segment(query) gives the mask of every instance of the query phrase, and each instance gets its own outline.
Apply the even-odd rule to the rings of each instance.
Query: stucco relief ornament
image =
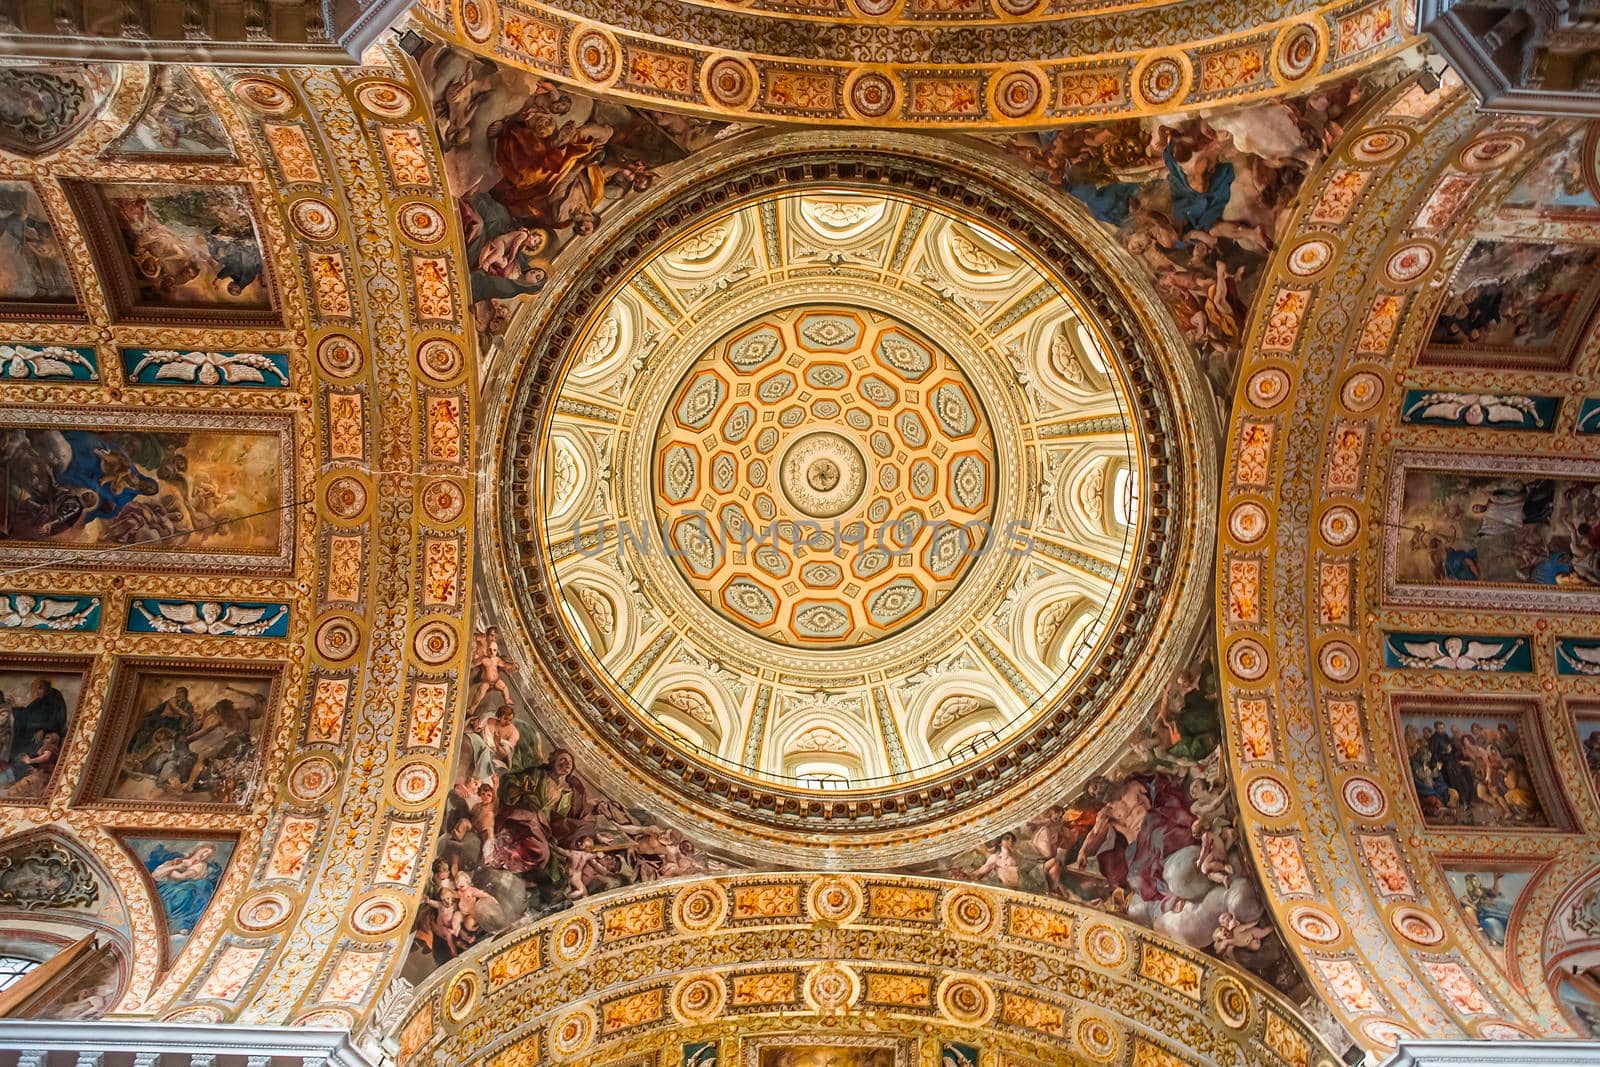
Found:
[[[272,359],[258,353],[231,353],[204,351],[148,350],[127,374],[128,380],[137,380],[147,367],[157,367],[151,380],[184,382],[206,386],[243,384],[286,385],[289,379]]]
[[[1181,89],[1184,79],[1184,69],[1175,57],[1162,56],[1147,65],[1139,78],[1138,86],[1140,94],[1149,103],[1159,105],[1172,100]]]
[[[1389,258],[1385,265],[1385,273],[1389,280],[1398,284],[1408,284],[1424,276],[1431,268],[1436,257],[1434,249],[1429,245],[1418,243],[1401,247]]]
[[[1045,90],[1038,77],[1028,70],[1005,72],[995,82],[994,99],[996,109],[1007,118],[1023,118],[1038,109],[1044,100]]]
[[[852,107],[865,117],[874,118],[883,116],[893,109],[896,99],[896,93],[893,83],[886,77],[872,71],[858,77],[849,88],[849,97]]]
[[[718,104],[731,108],[742,108],[748,106],[755,94],[758,84],[757,75],[748,62],[731,56],[721,56],[708,64],[703,75],[707,95]]]
[[[87,862],[64,846],[54,841],[33,841],[0,855],[0,904],[29,911],[38,909],[90,907],[99,899],[99,885]]]
[[[108,64],[48,63],[24,64],[11,60],[0,71],[0,149],[28,158],[45,155],[74,141],[96,118],[115,91],[119,80],[117,67]]]
[[[192,602],[172,603],[142,599],[134,601],[133,608],[155,632],[174,634],[180,633],[216,636],[258,636],[265,633],[287,614],[288,608],[281,605],[244,605],[213,602]]]
[[[1281,39],[1276,55],[1278,70],[1286,80],[1297,80],[1311,73],[1315,66],[1319,44],[1316,31],[1310,24],[1300,23],[1287,30]]]
[[[100,608],[97,598],[86,601],[79,598],[59,599],[18,593],[0,596],[0,629],[76,630],[86,624]]]
[[[74,378],[74,367],[88,371],[91,377],[96,373],[95,365],[75,350],[58,346],[33,346],[0,344],[0,377],[15,379]]]
[[[832,962],[819,965],[807,975],[804,994],[808,1003],[824,1015],[840,1011],[854,1002],[859,991],[860,979],[852,969]]]

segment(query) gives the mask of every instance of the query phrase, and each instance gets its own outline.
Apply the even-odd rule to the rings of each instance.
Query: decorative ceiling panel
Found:
[[[1505,1038],[1593,1033],[1582,960],[1586,935],[1563,924],[1592,906],[1581,888],[1599,830],[1585,722],[1591,685],[1572,667],[1594,641],[1596,468],[1578,434],[1595,370],[1590,259],[1595,244],[1593,136],[1571,124],[1479,116],[1464,93],[1399,91],[1367,113],[1320,172],[1271,269],[1272,302],[1254,314],[1229,443],[1219,573],[1228,576],[1242,559],[1262,561],[1245,594],[1261,606],[1249,619],[1219,608],[1230,748],[1252,843],[1291,944],[1353,1033],[1378,1050],[1408,1036]]]
[[[460,257],[436,147],[402,54],[380,54],[370,69],[287,73],[112,67],[103,99],[83,97],[89,116],[56,114],[62,145],[40,132],[29,159],[0,154],[8,221],[0,245],[0,346],[9,398],[3,422],[4,518],[0,528],[0,687],[7,711],[0,830],[17,842],[45,823],[102,874],[93,900],[52,926],[42,918],[7,920],[18,936],[60,946],[88,927],[110,937],[111,953],[52,1012],[350,1025],[365,1014],[396,954],[380,934],[402,928],[413,905],[454,735],[452,674],[465,659],[471,341],[453,280]],[[40,877],[13,880],[9,910],[48,906],[49,857]],[[413,745],[393,735],[397,709],[418,724]]]
[[[1147,358],[1167,343],[1121,262],[1067,240],[1082,220],[949,147],[930,143],[891,154],[839,140],[836,161],[821,161],[815,139],[749,138],[719,156],[717,182],[732,195],[718,210],[704,170],[659,188],[600,236],[609,244],[519,324],[505,349],[518,362],[489,385],[500,406],[491,434],[506,496],[486,508],[510,545],[532,538],[534,567],[499,554],[492,576],[502,646],[516,663],[542,662],[550,685],[574,708],[543,724],[567,748],[597,733],[619,762],[589,772],[602,782],[658,795],[734,849],[796,859],[820,839],[876,864],[925,851],[932,822],[972,800],[964,819],[995,818],[1049,753],[1115,747],[1122,730],[1104,726],[1111,691],[1157,684],[1148,655],[1178,667],[1197,515],[1183,531],[1166,519],[1205,495],[1205,409],[1184,357]],[[991,207],[982,223],[965,215],[946,171],[918,170],[932,153],[990,192]],[[767,186],[804,150],[810,180],[762,197],[733,191]],[[565,376],[553,393],[527,391],[554,370]],[[508,434],[535,434],[529,460]]]
[[[473,951],[426,982],[392,1028],[400,1063],[449,1062],[529,1063],[790,1064],[831,1049],[834,1056],[813,1062],[881,1067],[906,1063],[975,1064],[979,1055],[1008,1063],[1140,1063],[1166,1067],[1234,1062],[1331,1067],[1338,1058],[1283,1000],[1232,968],[1101,913],[1015,893],[926,879],[800,873],[704,878],[636,889],[584,904]],[[898,1050],[857,1060],[845,1049]]]
[[[630,103],[686,109],[728,118],[807,123],[960,129],[1048,125],[1177,112],[1217,102],[1267,97],[1304,89],[1401,50],[1415,38],[1414,6],[1385,0],[1368,3],[1264,5],[1241,0],[1225,3],[1073,3],[888,3],[823,0],[821,6],[713,3],[671,0],[625,9],[578,0],[552,4],[491,0],[435,0],[414,9],[420,26],[460,47]]]

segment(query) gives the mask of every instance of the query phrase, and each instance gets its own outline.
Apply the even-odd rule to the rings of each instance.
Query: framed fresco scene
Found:
[[[197,660],[130,660],[119,664],[107,720],[111,727],[102,733],[84,796],[100,803],[123,807],[166,807],[202,810],[243,810],[257,789],[263,744],[276,708],[281,667],[275,664],[230,663],[225,669]]]

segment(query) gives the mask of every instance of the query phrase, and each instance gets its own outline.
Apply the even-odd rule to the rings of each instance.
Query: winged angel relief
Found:
[[[56,599],[20,594],[0,595],[0,629],[76,630],[87,625],[99,607],[98,601],[78,598]]]
[[[134,602],[134,608],[153,630],[158,633],[253,637],[264,635],[286,615],[288,609],[281,605],[242,605],[213,602],[192,602],[170,603],[143,600]]]
[[[1400,666],[1415,669],[1438,668],[1452,670],[1468,670],[1490,672],[1503,672],[1525,643],[1521,638],[1508,641],[1488,641],[1449,637],[1439,640],[1400,640],[1390,637],[1388,641],[1390,655]]]
[[[1477,394],[1450,392],[1428,392],[1417,398],[1402,414],[1407,423],[1434,420],[1469,426],[1492,425],[1513,425],[1543,428],[1545,424],[1533,399],[1525,396]]]

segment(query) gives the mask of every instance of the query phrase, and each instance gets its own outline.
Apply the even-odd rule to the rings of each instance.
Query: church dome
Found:
[[[1143,291],[1117,257],[1078,239],[1078,214],[1039,202],[942,144],[943,161],[917,157],[910,142],[866,151],[818,138],[729,148],[716,175],[677,183],[595,238],[589,257],[559,295],[512,329],[513,378],[502,399],[499,491],[486,504],[519,552],[497,559],[502,643],[524,641],[547,674],[562,744],[597,743],[611,773],[673,801],[715,838],[759,834],[786,851],[875,849],[925,835],[954,816],[985,819],[1027,803],[1027,783],[1124,741],[1123,711],[1161,675],[1143,668],[1184,642],[1206,549],[1185,515],[1213,444],[1208,411]]]

